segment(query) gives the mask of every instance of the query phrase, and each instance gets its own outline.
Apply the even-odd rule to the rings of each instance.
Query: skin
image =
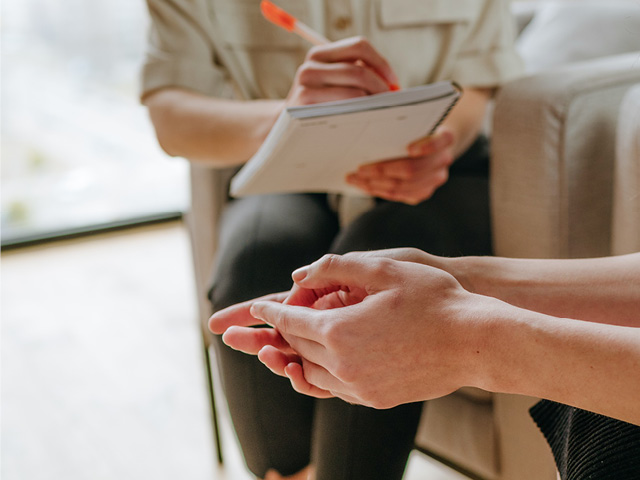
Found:
[[[237,166],[247,161],[259,148],[282,109],[291,106],[346,99],[386,92],[389,84],[399,83],[388,61],[363,37],[354,37],[325,45],[313,47],[298,70],[286,100],[257,100],[247,101],[225,100],[178,88],[164,88],[149,93],[143,100],[149,111],[160,145],[169,155],[185,157],[194,162],[219,167]],[[407,146],[407,157],[383,160],[377,163],[362,166],[347,176],[347,181],[370,195],[394,201],[415,204],[427,199],[448,179],[449,168],[455,159],[469,147],[480,131],[487,103],[493,93],[491,89],[467,88],[459,102],[443,124],[433,135],[419,139]]]
[[[288,376],[296,390],[317,397],[337,396],[347,401],[386,409],[401,403],[436,398],[468,385],[496,392],[521,394],[546,398],[640,425],[640,380],[640,254],[597,259],[571,260],[524,260],[489,257],[438,258],[413,249],[400,249],[326,257],[292,274],[296,285],[290,292],[234,306],[213,316],[209,324],[231,347],[255,354],[276,373]],[[260,323],[267,323],[276,329],[245,328]]]

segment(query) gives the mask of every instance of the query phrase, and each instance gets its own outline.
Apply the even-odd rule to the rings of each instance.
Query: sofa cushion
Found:
[[[539,9],[534,18],[524,30],[518,40],[517,47],[524,60],[528,73],[534,73],[570,63],[639,50],[640,41],[640,7],[637,2],[626,0],[587,0],[579,2],[545,2]]]

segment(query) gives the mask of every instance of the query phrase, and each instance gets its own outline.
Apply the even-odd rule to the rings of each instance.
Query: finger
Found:
[[[283,352],[271,346],[266,346],[258,352],[258,359],[274,373],[280,376],[285,376],[285,367],[293,363],[301,363],[302,359],[296,354]]]
[[[273,302],[256,302],[251,308],[252,315],[260,319],[266,323],[278,329],[285,339],[287,335],[300,337],[316,341],[321,337],[319,330],[323,320],[319,316],[322,312],[304,307],[284,305]]]
[[[350,179],[349,183],[361,189],[370,195],[378,198],[382,198],[390,201],[406,203],[406,204],[415,205],[429,198],[434,192],[439,185],[425,180],[410,183],[392,179],[366,180]],[[411,184],[415,183],[415,187]]]
[[[439,185],[433,184],[426,184],[422,183],[414,189],[405,188],[401,185],[394,188],[377,188],[368,181],[361,182],[351,181],[349,183],[359,188],[371,196],[395,202],[404,203],[410,205],[416,205],[430,198],[436,190]]]
[[[304,288],[315,289],[338,287],[351,290],[360,289],[364,292],[371,293],[385,287],[389,278],[388,274],[394,270],[394,260],[382,258],[366,258],[356,255],[337,255],[329,254],[308,266],[296,270],[292,275],[295,283]],[[320,312],[315,312],[320,318],[324,318]]]
[[[242,326],[262,325],[264,323],[251,315],[250,310],[251,305],[257,301],[264,301],[283,302],[287,297],[290,292],[280,292],[282,293],[271,294],[252,300],[237,304],[219,311],[210,317],[209,322],[209,329],[216,334],[222,334],[231,326],[235,325]]]
[[[284,370],[285,375],[290,379],[293,389],[299,393],[318,398],[333,398],[334,396],[331,392],[324,390],[313,385],[306,381],[302,367],[299,363],[294,362],[287,365]]]
[[[390,201],[404,203],[410,205],[416,205],[432,197],[435,192],[445,181],[426,184],[422,183],[414,187],[406,186],[391,191],[372,188],[367,189],[370,195]]]
[[[313,88],[299,87],[291,101],[291,105],[309,105],[324,102],[344,100],[366,96],[367,96],[367,92],[360,89],[345,87],[333,87]]]
[[[360,302],[366,295],[366,292],[351,289],[340,286],[331,286],[326,288],[312,289],[303,288],[295,284],[294,285],[289,296],[283,304],[311,307],[317,310],[323,310],[339,308]]]
[[[290,350],[289,344],[285,341],[277,330],[270,328],[257,328],[232,326],[223,334],[222,339],[225,344],[234,349],[250,354],[256,354],[264,347],[268,345],[284,351]]]
[[[282,303],[288,305],[311,307],[316,307],[316,304],[319,299],[336,291],[340,288],[334,285],[324,289],[306,289],[294,284],[287,299]]]
[[[314,61],[308,61],[300,67],[297,73],[298,83],[303,86],[317,89],[327,87],[345,87],[362,90],[370,94],[382,93],[388,91],[389,87],[386,81],[375,71],[362,62],[350,63],[345,62],[329,63],[325,63]]]
[[[443,150],[453,145],[455,141],[455,137],[452,131],[447,127],[440,127],[435,133],[417,140],[408,146],[408,154],[413,157],[432,154]]]
[[[347,182],[357,187],[365,189],[367,191],[377,190],[381,191],[394,192],[401,188],[403,180],[386,176],[366,178],[356,174],[347,176]]]
[[[395,85],[399,84],[397,76],[386,59],[363,37],[352,37],[325,45],[312,48],[308,55],[308,59],[326,63],[343,62],[347,62],[354,63],[358,61],[364,62],[381,76],[387,83]]]
[[[428,174],[433,171],[443,167],[449,167],[453,162],[453,154],[448,148],[441,151],[423,156],[394,159],[360,166],[355,174],[362,179],[379,179],[387,177],[403,180],[410,180]]]
[[[326,347],[323,345],[314,341],[292,335],[287,335],[284,339],[293,351],[302,357],[312,362],[328,366],[331,359],[327,352]]]
[[[357,404],[363,404],[358,399],[344,392],[345,386],[342,382],[338,381],[334,383],[335,379],[330,373],[323,369],[303,359],[302,365],[298,363],[291,363],[285,368],[285,372],[292,382],[295,390],[305,394],[315,396],[319,393],[333,397],[337,397],[350,403]],[[313,382],[319,381],[325,384],[325,381],[319,379],[325,375],[326,384],[335,384],[335,390],[322,388]],[[309,389],[309,386],[314,390],[312,394],[302,388]],[[309,380],[314,377],[314,380]]]

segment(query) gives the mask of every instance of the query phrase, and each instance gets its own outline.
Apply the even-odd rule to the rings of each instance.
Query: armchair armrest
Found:
[[[217,227],[223,209],[228,199],[228,187],[230,179],[237,170],[236,168],[222,169],[216,169],[191,164],[190,168],[191,186],[191,205],[190,210],[186,216],[186,221],[192,246],[192,253],[199,314],[202,322],[202,327],[206,333],[205,338],[209,338],[207,321],[212,312],[211,306],[207,297],[207,287],[217,247],[218,238]]]
[[[623,254],[640,251],[640,83],[628,92],[623,101],[619,116],[614,183],[614,190],[612,240],[613,254]]]
[[[520,79],[506,85],[496,99],[492,139],[491,196],[495,253],[502,256],[538,258],[567,258],[609,255],[611,250],[612,185],[617,118],[623,97],[631,86],[640,82],[640,51],[571,65]]]

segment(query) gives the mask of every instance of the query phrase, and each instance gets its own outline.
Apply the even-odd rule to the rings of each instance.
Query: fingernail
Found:
[[[422,145],[411,145],[408,149],[409,156],[415,157],[416,156],[420,156],[424,154],[425,152],[425,147]]]
[[[389,90],[392,91],[396,91],[400,90],[400,88],[398,84],[394,83],[390,83],[389,86]]]
[[[292,279],[296,282],[300,282],[306,278],[308,274],[308,267],[303,267],[296,270],[292,273]]]

